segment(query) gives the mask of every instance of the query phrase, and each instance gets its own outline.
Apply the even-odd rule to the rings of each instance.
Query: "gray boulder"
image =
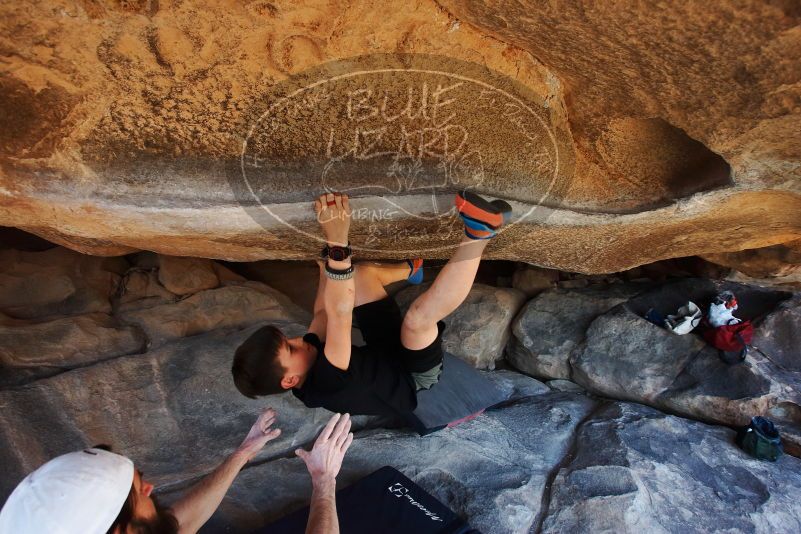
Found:
[[[559,278],[559,271],[550,269],[541,268],[529,265],[520,265],[513,274],[512,279],[512,287],[521,291],[529,298],[533,297],[542,292],[555,286]]]
[[[551,390],[547,385],[535,379],[523,374],[510,370],[504,370],[486,371],[482,371],[483,376],[495,385],[502,393],[504,398],[508,400],[515,400],[547,393]]]
[[[574,290],[556,289],[545,291],[526,303],[513,322],[512,335],[506,356],[508,361],[519,370],[537,377],[556,379],[570,379],[569,357],[584,340],[586,330],[596,317],[642,290],[644,286],[631,284],[620,284]]]
[[[503,357],[504,348],[509,340],[511,322],[525,301],[525,295],[518,290],[507,288],[499,288],[481,284],[474,284],[467,298],[455,311],[445,318],[447,328],[443,336],[443,345],[445,350],[466,361],[478,369],[494,369],[496,361]],[[424,284],[420,286],[413,286],[399,291],[395,297],[404,314],[416,297],[428,288],[431,284]]]
[[[51,375],[64,370],[86,365],[118,356],[145,351],[146,339],[140,328],[122,325],[115,318],[103,313],[91,313],[82,315],[66,317],[38,322],[0,317],[0,385],[16,384],[34,377]]]
[[[28,252],[9,249],[0,251],[0,312],[14,318],[30,319],[98,312],[111,312],[110,296],[116,291],[121,275],[129,267],[125,258],[107,258],[88,256],[60,247],[56,247],[42,252]]]
[[[576,449],[555,475],[547,501],[541,532],[762,532],[793,533],[801,531],[801,505],[796,496],[801,489],[801,461],[787,455],[774,464],[753,459],[736,447],[732,430],[666,415],[640,405],[610,402],[580,426],[575,439]]]
[[[778,370],[785,379],[785,394],[801,392],[801,295],[797,294],[794,297],[785,301],[759,324],[755,331],[752,343],[757,352],[754,356],[762,356],[766,367],[770,373]],[[785,450],[801,458],[801,403],[785,398],[777,398],[775,402],[771,402],[767,410],[767,416],[779,424],[785,435]]]
[[[162,285],[160,278],[165,278],[161,274],[159,268],[160,257],[154,254],[139,253],[133,257],[137,264],[126,272],[121,280],[119,288],[112,301],[114,312],[118,313],[152,307],[158,305],[169,304],[180,300],[182,296],[170,291]],[[224,266],[216,262],[211,262],[211,268],[220,285],[247,285],[247,280]],[[192,292],[196,292],[197,288],[193,288]],[[171,262],[166,262],[168,266]]]
[[[752,344],[756,347],[768,358],[777,365],[789,371],[801,372],[801,294],[797,294],[792,298],[787,300],[780,304],[778,308],[765,318],[756,330]]]
[[[637,401],[674,413],[697,419],[731,425],[745,425],[755,415],[776,416],[790,451],[797,451],[801,440],[801,373],[780,366],[760,352],[753,349],[744,363],[728,366],[719,357],[717,351],[695,334],[679,336],[649,322],[622,305],[595,320],[587,331],[586,343],[571,359],[573,380],[592,392],[612,398]],[[764,335],[758,322],[755,328],[758,336]]]
[[[488,412],[472,421],[422,437],[406,430],[374,430],[358,433],[345,459],[337,484],[341,489],[385,465],[391,465],[402,472],[484,533],[527,533],[538,521],[543,494],[549,475],[569,450],[576,427],[593,409],[595,402],[582,396],[559,393],[551,393],[529,398],[502,409]],[[209,531],[248,531],[307,504],[311,493],[310,479],[302,460],[293,457],[273,461],[246,469],[236,480],[209,524]],[[175,493],[168,497],[173,501],[179,495]]]
[[[593,321],[586,333],[586,342],[580,351],[570,359],[574,381],[598,394],[617,399],[652,402],[675,382],[691,360],[704,351],[717,358],[716,353],[699,337],[692,335],[679,336],[636,315],[623,306],[618,307]]]
[[[789,293],[738,284],[701,279],[680,279],[643,292],[643,285],[616,285],[573,290],[550,290],[531,300],[515,320],[507,358],[515,367],[535,376],[571,380],[591,392],[616,399],[640,402],[689,417],[731,425],[745,425],[753,415],[766,415],[780,423],[788,451],[801,454],[801,373],[798,369],[799,347],[797,340],[799,299]],[[651,309],[667,316],[690,299],[705,310],[714,295],[726,289],[734,291],[740,303],[737,316],[755,319],[755,346],[764,348],[752,351],[746,363],[730,366],[722,362],[716,350],[695,333],[680,337],[642,318]]]
[[[546,384],[549,388],[554,390],[561,391],[579,393],[584,393],[586,390],[582,387],[574,382],[568,380],[560,379],[554,379],[546,382]]]
[[[158,280],[169,291],[178,295],[188,295],[201,291],[218,287],[220,281],[211,260],[202,258],[182,257],[159,255]]]
[[[486,413],[472,421],[422,438],[403,430],[360,430],[344,461],[337,486],[344,488],[386,464],[397,468],[484,534],[543,532],[709,532],[797,532],[801,523],[801,506],[794,494],[801,489],[801,460],[783,455],[776,464],[753,459],[733,445],[734,431],[664,414],[642,405],[594,400],[582,395],[556,392],[534,396]],[[247,468],[240,474],[206,528],[211,532],[250,531],[308,504],[311,482],[303,462],[290,455]],[[167,502],[174,502],[186,488],[164,492]]]
[[[136,325],[144,331],[150,340],[150,347],[155,348],[169,341],[222,328],[240,328],[259,322],[290,320],[308,323],[310,318],[309,314],[295,305],[284,295],[261,283],[249,281],[241,283],[232,282],[225,286],[196,293],[177,302],[168,301],[142,308],[129,306],[119,310],[118,315],[126,323]]]
[[[123,275],[117,291],[112,299],[113,312],[118,314],[122,312],[176,302],[180,297],[169,291],[158,282],[158,269],[145,269],[137,267],[132,267]]]

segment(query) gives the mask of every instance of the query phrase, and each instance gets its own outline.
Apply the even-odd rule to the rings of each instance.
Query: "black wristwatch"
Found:
[[[322,249],[321,256],[322,259],[325,260],[329,258],[335,261],[343,261],[352,255],[352,250],[349,243],[346,247],[336,246],[331,246],[327,245]]]

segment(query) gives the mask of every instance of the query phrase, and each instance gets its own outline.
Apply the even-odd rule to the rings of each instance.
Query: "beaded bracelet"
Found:
[[[346,280],[352,278],[354,273],[354,268],[352,265],[345,269],[340,270],[331,268],[326,262],[325,268],[325,272],[327,277],[334,280]]]

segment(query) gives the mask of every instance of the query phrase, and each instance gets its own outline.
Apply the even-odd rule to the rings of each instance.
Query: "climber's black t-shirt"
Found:
[[[293,394],[308,407],[323,407],[331,411],[356,415],[380,415],[395,416],[411,412],[417,407],[414,383],[410,374],[391,353],[380,352],[368,347],[353,346],[348,370],[344,371],[332,365],[324,354],[324,345],[315,333],[307,333],[303,339],[317,348],[317,358],[310,370],[302,387],[293,389]]]

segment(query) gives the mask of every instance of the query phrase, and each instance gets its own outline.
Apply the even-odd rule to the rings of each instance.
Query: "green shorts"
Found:
[[[442,363],[439,364],[425,372],[417,373],[411,373],[415,386],[416,391],[423,389],[428,389],[438,382],[442,371]]]

